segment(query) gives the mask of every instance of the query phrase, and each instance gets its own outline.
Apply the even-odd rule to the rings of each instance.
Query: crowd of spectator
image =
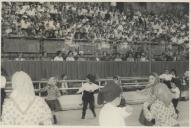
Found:
[[[111,8],[108,3],[56,3],[58,2],[53,3],[47,2],[43,3],[35,2],[3,2],[2,14],[2,18],[3,34],[11,34],[21,36],[21,35],[28,36],[42,36],[48,38],[63,38],[67,40],[74,39],[107,40],[124,40],[128,42],[137,41],[151,40],[155,40],[159,38],[167,39],[173,43],[181,44],[188,41],[188,29],[189,19],[187,14],[183,15],[182,17],[178,17],[173,14],[152,14],[152,12],[145,11],[143,12],[138,11],[133,14],[129,13],[121,12],[115,8]]]
[[[147,11],[137,11],[133,13],[121,11],[111,6],[110,7],[110,3],[95,3],[77,2],[73,3],[59,2],[2,2],[2,36],[20,36],[29,37],[52,38],[61,38],[66,41],[85,40],[90,40],[95,43],[96,42],[102,42],[100,43],[109,42],[113,43],[128,42],[126,43],[141,42],[148,41],[165,43],[172,44],[184,45],[188,46],[188,40],[189,31],[188,22],[189,18],[187,14],[178,17],[173,14],[167,14],[161,13],[155,14],[151,12]],[[182,56],[180,55],[170,55],[172,52],[161,54],[163,60],[167,55],[167,61],[169,56],[173,56],[169,60],[176,60],[177,56]],[[143,53],[135,54],[133,55],[130,54],[130,56],[136,56],[136,58],[140,58]],[[122,55],[114,55],[118,58],[126,58],[124,57],[118,57]],[[181,53],[185,57],[187,53]],[[113,59],[118,61],[121,59]]]

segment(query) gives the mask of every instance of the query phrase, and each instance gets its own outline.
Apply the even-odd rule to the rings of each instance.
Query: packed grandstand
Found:
[[[188,14],[181,11],[179,11],[184,13],[155,13],[146,9],[133,11],[129,10],[118,9],[110,5],[110,3],[87,3],[89,2],[70,3],[60,2],[62,3],[52,2],[2,2],[2,37],[6,38],[15,37],[19,37],[45,39],[63,39],[65,43],[71,47],[76,46],[72,50],[69,48],[56,49],[55,53],[60,50],[64,51],[63,58],[65,61],[71,51],[75,61],[76,60],[98,60],[96,57],[100,60],[109,61],[115,60],[116,61],[147,61],[152,59],[154,61],[181,61],[188,60],[188,40],[189,31],[188,27],[189,21]],[[161,47],[165,46],[164,50],[159,52],[155,57],[154,53],[151,58],[149,52],[149,47],[143,48],[143,45],[148,44],[153,44],[160,45]],[[79,50],[80,43],[76,45],[76,42],[88,42],[88,46],[94,47],[94,52],[90,52],[91,56],[95,57],[95,59],[89,59],[90,57],[87,57],[86,50]],[[32,55],[32,60],[38,60],[42,58],[41,56],[43,52],[47,52],[52,60],[55,55],[50,54],[46,50],[41,50],[39,54]],[[8,53],[5,51],[1,58],[12,59],[19,57]],[[31,60],[30,55],[24,55],[25,60]],[[98,50],[102,52],[97,53]],[[139,43],[139,46],[135,45]]]

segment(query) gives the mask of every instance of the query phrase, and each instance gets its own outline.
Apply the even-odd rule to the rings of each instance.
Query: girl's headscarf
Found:
[[[160,83],[158,84],[154,87],[154,93],[157,99],[161,101],[167,106],[169,106],[172,100],[173,96],[169,89],[165,84]]]
[[[26,109],[27,109],[34,99],[35,98],[35,94],[33,84],[31,79],[29,75],[26,73],[22,71],[20,71],[15,73],[14,73],[12,77],[12,86],[13,90],[10,96],[15,102],[16,104],[23,113]]]

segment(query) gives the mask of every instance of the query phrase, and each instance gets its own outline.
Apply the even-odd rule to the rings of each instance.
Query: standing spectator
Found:
[[[51,119],[52,117],[51,112],[48,106],[44,100],[43,98],[36,96],[35,95],[33,84],[31,79],[29,75],[22,71],[20,71],[15,73],[14,73],[12,77],[12,86],[13,90],[11,94],[10,93],[10,97],[5,100],[3,106],[2,120],[3,124],[10,125],[48,125],[52,124]]]
[[[62,56],[62,51],[57,51],[57,55],[54,59],[54,61],[64,61],[63,57]]]
[[[83,84],[81,88],[79,89],[77,93],[83,93],[82,96],[83,105],[82,116],[82,117],[80,118],[85,119],[86,111],[88,104],[90,105],[90,108],[92,112],[94,117],[96,117],[94,102],[95,102],[94,99],[94,94],[95,90],[97,90],[99,88],[98,85],[94,84],[95,80],[95,77],[93,75],[89,74],[86,77],[87,83]]]

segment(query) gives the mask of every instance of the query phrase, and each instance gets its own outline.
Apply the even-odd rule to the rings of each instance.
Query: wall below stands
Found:
[[[119,62],[107,61],[109,62],[102,61],[98,62],[92,61],[79,62],[81,61],[67,62],[63,62],[43,61],[3,61],[1,62],[1,66],[7,73],[7,79],[11,80],[10,79],[11,75],[15,72],[21,70],[22,70],[28,73],[31,77],[33,81],[36,80],[40,80],[43,78],[48,78],[52,76],[59,76],[64,73],[68,75],[68,79],[85,79],[85,76],[89,73],[91,73],[95,75],[99,78],[110,77],[114,75],[125,76],[123,77],[142,76],[146,76],[151,72],[155,72],[159,74],[160,74],[164,71],[165,67],[169,67],[169,70],[173,68],[176,70],[178,75],[182,75],[189,67],[189,62],[177,61],[169,62],[152,62],[151,64],[148,62]]]

